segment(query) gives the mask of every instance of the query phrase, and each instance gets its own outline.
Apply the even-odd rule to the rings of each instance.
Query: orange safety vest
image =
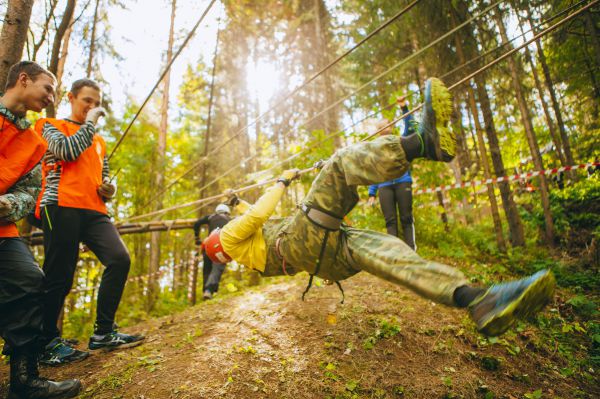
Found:
[[[0,195],[5,194],[22,177],[31,171],[39,162],[42,158],[47,148],[46,143],[30,128],[24,130],[20,130],[8,119],[1,115],[0,117]],[[19,233],[15,223],[4,222],[0,221],[0,238],[18,237]]]
[[[91,146],[82,152],[75,161],[58,161],[54,166],[50,166],[43,162],[42,167],[42,190],[38,198],[35,216],[40,217],[40,204],[46,185],[46,178],[49,173],[60,164],[61,168],[60,180],[58,186],[58,206],[66,207],[93,210],[107,215],[107,208],[101,197],[97,192],[98,187],[102,184],[102,174],[104,158],[106,153],[106,144],[100,135],[95,133]],[[69,137],[73,135],[80,129],[81,125],[69,121],[50,118],[46,118],[36,121],[35,130],[41,136],[43,132],[43,128],[46,123],[50,123],[66,136]]]

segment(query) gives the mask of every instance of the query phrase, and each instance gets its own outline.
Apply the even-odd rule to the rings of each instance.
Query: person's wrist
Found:
[[[279,183],[281,183],[286,187],[290,186],[291,180],[284,177],[281,177],[277,179],[278,184]]]

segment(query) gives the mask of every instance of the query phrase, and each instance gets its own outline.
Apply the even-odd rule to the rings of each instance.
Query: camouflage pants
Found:
[[[423,259],[399,238],[387,234],[344,226],[338,231],[330,232],[318,276],[327,279],[337,281],[348,278],[362,270],[396,284],[402,285],[431,300],[448,305],[453,305],[453,293],[457,287],[467,284],[467,280],[459,270],[443,264]],[[357,186],[384,182],[401,176],[407,171],[409,164],[397,136],[385,136],[370,142],[361,143],[339,150],[325,165],[313,183],[304,203],[322,210],[341,219],[352,210],[358,201]],[[278,235],[282,237],[280,251],[287,264],[288,273],[303,270],[314,273],[317,260],[326,231],[315,225],[299,210],[280,230]],[[274,240],[269,239],[270,234],[265,234],[269,250],[266,273],[276,268],[281,270],[281,263],[274,250]]]

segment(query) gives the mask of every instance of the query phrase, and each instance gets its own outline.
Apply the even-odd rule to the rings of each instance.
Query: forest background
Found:
[[[217,2],[147,103],[109,162],[119,191],[109,210],[116,221],[139,233],[122,235],[132,257],[131,281],[128,285],[117,317],[123,326],[180,310],[196,302],[199,265],[191,229],[168,228],[174,220],[189,227],[188,220],[211,213],[217,201],[131,219],[275,177],[287,167],[305,168],[376,131],[379,119],[393,120],[401,114],[395,100],[406,95],[412,107],[421,103],[423,82],[434,75],[451,85],[591,2],[563,0],[537,1],[511,1],[268,0]],[[553,315],[540,316],[536,321],[571,361],[564,374],[594,378],[588,369],[600,367],[600,326],[598,322],[600,245],[600,177],[593,167],[568,172],[522,180],[414,195],[418,253],[457,265],[478,282],[485,283],[552,267],[563,290]],[[599,161],[600,122],[600,7],[595,5],[555,30],[453,90],[455,108],[452,123],[458,137],[458,156],[449,166],[417,162],[412,169],[417,189]],[[209,2],[153,0],[11,0],[0,2],[0,14],[5,16],[0,44],[0,85],[4,84],[7,66],[23,58],[38,61],[56,74],[60,85],[57,101],[45,115],[69,116],[65,92],[73,80],[86,76],[101,82],[109,115],[99,128],[111,153],[151,89]],[[94,319],[95,294],[102,268],[94,256],[84,251],[65,310],[63,326],[66,336],[86,337]],[[219,295],[235,295],[247,287],[270,282],[234,263],[227,270]],[[290,98],[289,93],[406,6],[410,8],[400,17]],[[348,219],[353,226],[385,230],[380,210],[365,206],[366,188],[359,188],[362,201]],[[288,216],[310,187],[314,171],[292,186],[276,212]],[[140,233],[140,223],[152,220],[164,231]],[[250,202],[259,197],[261,188],[242,193]],[[40,262],[43,258],[41,246],[33,246]]]

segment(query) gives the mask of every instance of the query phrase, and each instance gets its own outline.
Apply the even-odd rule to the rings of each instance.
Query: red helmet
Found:
[[[231,257],[225,253],[220,240],[220,228],[217,228],[211,232],[208,237],[204,240],[203,245],[206,254],[213,262],[218,263],[227,263],[232,261]]]

